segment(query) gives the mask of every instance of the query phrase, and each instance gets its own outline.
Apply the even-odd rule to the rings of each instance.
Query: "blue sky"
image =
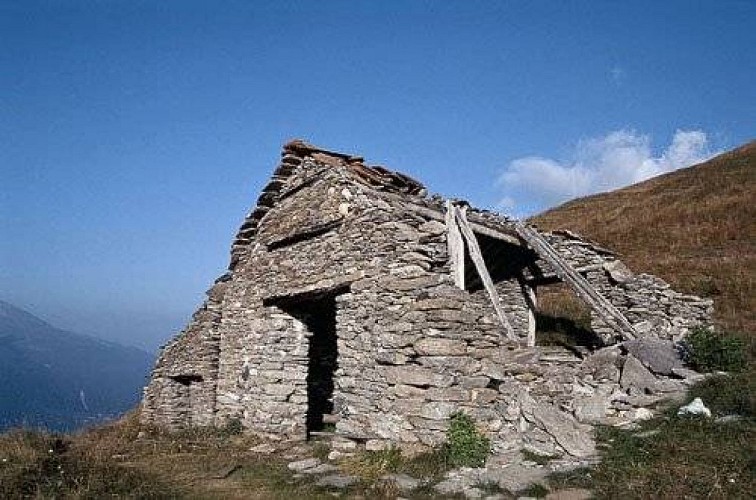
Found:
[[[351,152],[422,179],[432,191],[469,199],[474,204],[525,215],[578,195],[612,188],[686,165],[753,139],[756,114],[755,1],[544,2],[532,1],[312,1],[308,2],[77,0],[0,2],[0,297],[37,314],[59,326],[151,349],[171,336],[185,323],[214,278],[225,270],[231,238],[277,161],[281,144],[297,136],[327,148]]]

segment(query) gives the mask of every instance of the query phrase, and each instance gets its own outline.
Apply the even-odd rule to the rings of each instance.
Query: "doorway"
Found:
[[[338,365],[336,297],[348,290],[343,288],[314,294],[299,295],[275,299],[274,304],[304,324],[309,334],[308,348],[307,392],[306,431],[308,440],[313,432],[322,432],[326,430],[328,417],[333,414],[334,375]]]

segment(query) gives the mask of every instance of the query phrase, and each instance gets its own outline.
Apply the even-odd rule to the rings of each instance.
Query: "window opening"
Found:
[[[595,349],[603,344],[600,338],[591,328],[591,308],[578,298],[569,286],[561,282],[537,287],[536,334],[536,345],[542,345],[561,346],[573,350],[583,347],[591,349]]]

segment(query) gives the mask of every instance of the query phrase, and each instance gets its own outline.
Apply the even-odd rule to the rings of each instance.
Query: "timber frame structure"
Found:
[[[233,240],[229,270],[216,281],[187,328],[163,349],[144,395],[142,420],[174,429],[198,425],[220,425],[237,418],[248,431],[277,438],[305,439],[334,422],[337,436],[363,441],[394,443],[410,446],[433,446],[442,440],[450,414],[467,411],[482,423],[496,447],[504,450],[535,438],[541,448],[576,455],[586,454],[587,445],[557,436],[544,415],[553,411],[576,429],[580,427],[570,409],[574,381],[586,375],[575,372],[581,356],[561,348],[536,346],[538,288],[562,281],[591,308],[593,329],[603,346],[648,337],[669,341],[679,340],[692,327],[710,322],[711,302],[675,292],[659,278],[630,272],[610,251],[569,232],[544,233],[531,226],[499,214],[470,207],[466,202],[428,196],[424,185],[406,175],[366,164],[360,157],[324,150],[296,140],[284,146],[281,162]],[[525,376],[521,369],[526,358],[536,373]],[[539,430],[528,431],[517,415]]]

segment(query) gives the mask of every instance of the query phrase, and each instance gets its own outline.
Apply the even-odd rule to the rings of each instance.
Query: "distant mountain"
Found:
[[[756,195],[756,140],[700,164],[657,177],[619,190],[573,200],[529,220],[544,230],[570,229],[620,252],[625,262],[636,271],[657,274],[680,290],[714,298],[716,319],[724,328],[747,336],[756,334]]]
[[[46,427],[53,430],[69,430],[119,415],[137,404],[153,361],[152,355],[141,350],[58,329],[27,312],[0,300],[0,430],[16,426]]]

